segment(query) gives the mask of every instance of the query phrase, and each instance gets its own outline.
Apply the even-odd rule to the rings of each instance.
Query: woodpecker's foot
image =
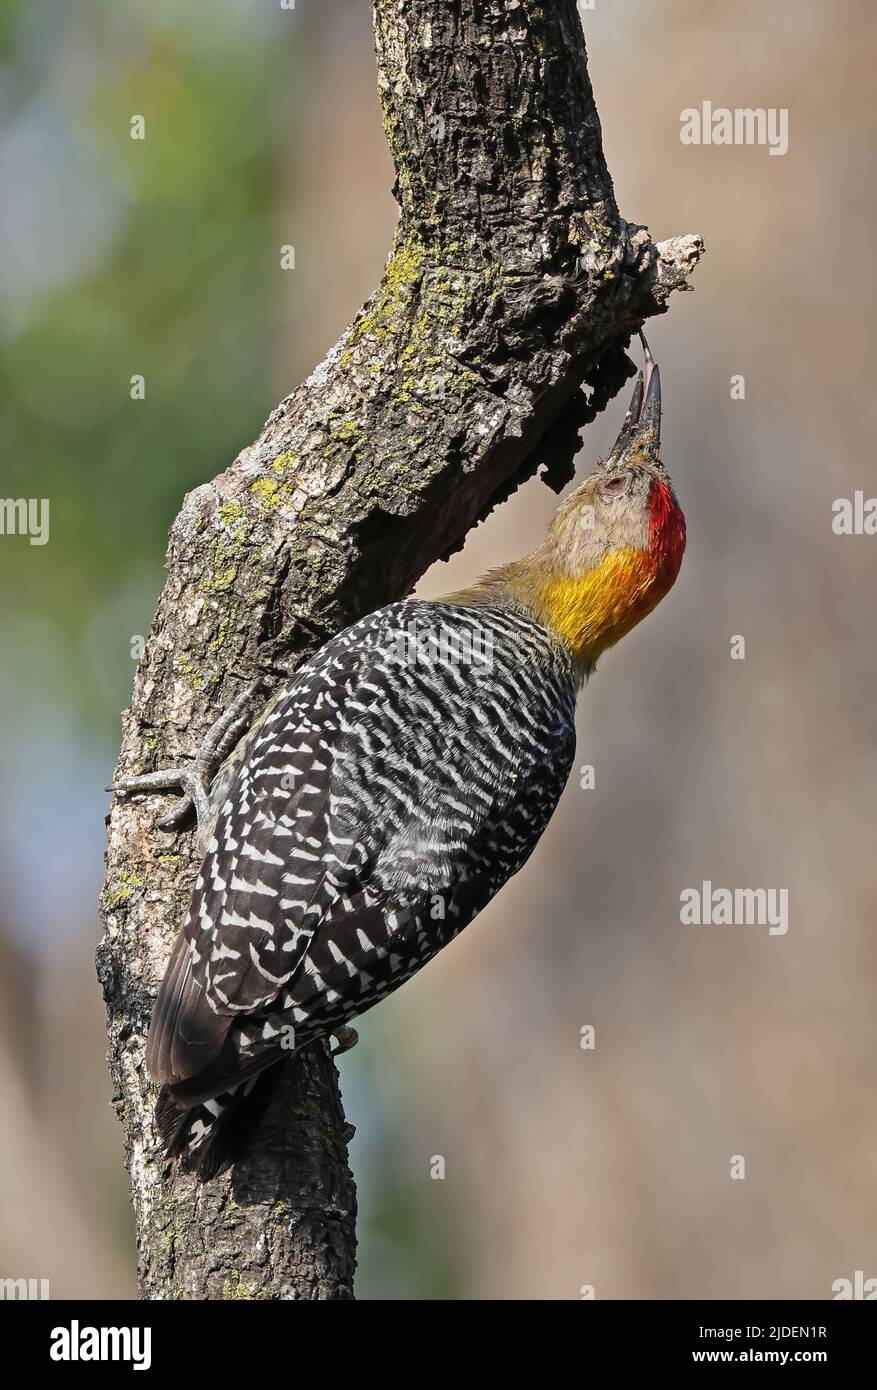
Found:
[[[169,813],[156,822],[159,829],[176,830],[193,804],[199,820],[206,818],[209,792],[209,788],[197,774],[196,763],[185,767],[167,769],[149,774],[121,779],[107,787],[107,791],[127,794],[135,792],[155,792],[182,788],[185,794],[173,807]]]
[[[208,820],[210,788],[216,774],[251,722],[246,708],[261,684],[261,679],[256,679],[240,694],[214,723],[203,738],[193,764],[118,780],[105,790],[119,793],[152,792],[181,788],[184,793],[167,814],[156,822],[157,828],[169,831],[178,831],[193,806],[199,825]]]
[[[331,1056],[336,1057],[352,1049],[359,1041],[358,1032],[350,1026],[342,1025],[332,1031],[331,1035],[337,1040],[337,1046],[331,1049]]]

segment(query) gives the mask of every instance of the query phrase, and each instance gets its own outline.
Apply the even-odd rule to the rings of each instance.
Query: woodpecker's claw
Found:
[[[348,1025],[339,1025],[332,1033],[338,1045],[330,1050],[333,1057],[338,1056],[352,1049],[359,1041],[358,1031]]]
[[[167,815],[156,822],[158,828],[165,830],[176,830],[194,803],[199,822],[206,818],[209,798],[209,785],[192,765],[184,768],[173,768],[139,776],[120,779],[105,789],[113,793],[157,792],[181,789],[185,794],[171,809]]]
[[[637,376],[632,398],[617,440],[606,462],[606,467],[610,469],[623,467],[635,457],[645,458],[656,463],[660,461],[661,391],[660,372],[641,330],[639,335],[644,351],[644,368]]]

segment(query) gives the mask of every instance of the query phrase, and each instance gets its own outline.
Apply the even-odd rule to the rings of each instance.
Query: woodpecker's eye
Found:
[[[611,477],[604,481],[603,486],[603,491],[610,494],[619,494],[627,489],[629,482],[629,477],[625,473],[617,476]]]

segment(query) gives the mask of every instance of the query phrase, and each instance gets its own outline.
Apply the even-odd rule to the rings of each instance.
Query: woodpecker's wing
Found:
[[[519,613],[408,601],[380,610],[330,641],[300,673],[257,733],[217,819],[183,932],[156,1007],[148,1057],[151,1073],[191,1100],[226,1090],[235,1080],[280,1057],[279,1033],[286,1019],[302,1043],[367,1008],[404,980],[474,916],[531,852],[556,804],[574,755],[575,680],[568,660],[539,625]]]
[[[331,641],[297,672],[290,689],[261,726],[239,767],[221,807],[192,894],[187,917],[176,943],[153,1011],[145,1059],[152,1078],[173,1086],[206,1071],[222,1051],[231,1023],[269,1003],[301,964],[334,885],[324,872],[304,873],[304,865],[320,868],[315,850],[331,844],[329,818],[332,761],[331,740],[337,736],[337,702],[355,688],[361,655],[355,642],[347,641],[349,630]]]

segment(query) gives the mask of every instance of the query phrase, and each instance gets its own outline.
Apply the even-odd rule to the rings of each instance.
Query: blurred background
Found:
[[[835,1279],[877,1276],[874,792],[877,775],[876,537],[833,534],[832,501],[877,492],[872,443],[874,257],[871,253],[875,10],[863,0],[740,0],[728,7],[683,0],[599,0],[582,11],[606,151],[623,214],[661,236],[700,231],[709,247],[694,284],[648,332],[665,381],[665,453],[689,520],[689,551],[673,596],[602,664],[580,704],[579,764],[594,766],[593,789],[574,776],[538,853],[469,932],[361,1025],[362,1044],[340,1063],[360,1199],[359,1298],[577,1299],[589,1284],[600,1298],[829,1298]],[[300,1],[292,13],[273,0],[81,0],[4,0],[0,8],[0,494],[51,499],[50,544],[0,538],[0,877],[0,1277],[50,1277],[53,1297],[133,1297],[135,1262],[119,1129],[108,1106],[101,999],[93,967],[108,781],[138,654],[162,585],[165,536],[184,492],[227,466],[274,406],[323,356],[379,279],[395,221],[391,167],[377,108],[369,7],[364,0]],[[471,536],[463,554],[427,573],[418,592],[432,597],[535,545],[557,502],[535,479]],[[680,144],[680,112],[707,99],[715,106],[789,108],[789,151]],[[789,889],[789,929],[680,925],[679,893],[702,883]],[[611,446],[626,402],[619,400],[587,431],[578,474]],[[281,244],[295,244],[295,272],[278,269]],[[145,375],[146,400],[129,400],[132,374]],[[128,138],[134,114],[145,117],[146,140]],[[732,1154],[745,1157],[745,1181],[730,1179]],[[731,660],[732,637],[745,637],[745,660]]]

